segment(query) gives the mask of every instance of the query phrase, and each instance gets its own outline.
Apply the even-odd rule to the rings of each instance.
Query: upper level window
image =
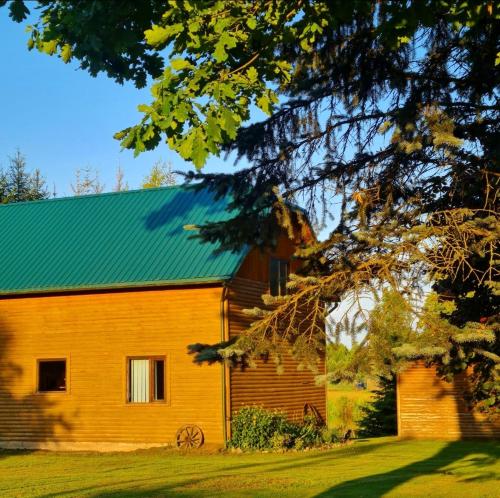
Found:
[[[150,357],[148,358],[132,358],[128,360],[128,401],[132,403],[145,403],[161,401],[165,401],[165,357]]]
[[[66,359],[58,359],[56,360],[38,360],[38,392],[62,392],[66,391]]]
[[[270,276],[269,280],[270,294],[274,296],[283,296],[287,294],[286,284],[288,277],[289,269],[289,265],[287,261],[274,258],[270,258]]]

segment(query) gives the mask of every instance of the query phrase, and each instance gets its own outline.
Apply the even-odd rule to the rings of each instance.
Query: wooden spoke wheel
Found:
[[[203,445],[204,441],[204,436],[201,428],[195,425],[185,425],[178,430],[176,434],[176,444],[178,448],[183,449],[195,449],[199,448]]]

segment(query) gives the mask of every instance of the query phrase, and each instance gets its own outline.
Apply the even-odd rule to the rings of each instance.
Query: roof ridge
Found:
[[[115,192],[105,192],[89,194],[59,197],[44,199],[32,200],[8,203],[0,203],[0,208],[12,207],[42,203],[68,201],[99,197],[115,196],[122,195],[142,193],[165,190],[182,189],[193,188],[197,184],[184,183],[182,184],[157,187],[132,189],[133,190],[126,190]]]

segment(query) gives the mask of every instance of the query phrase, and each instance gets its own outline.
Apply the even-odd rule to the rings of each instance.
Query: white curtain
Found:
[[[150,371],[148,359],[132,359],[130,362],[130,402],[146,403],[149,402],[149,380]]]

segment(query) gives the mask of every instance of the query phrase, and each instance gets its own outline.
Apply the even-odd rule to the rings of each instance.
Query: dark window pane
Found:
[[[154,400],[156,401],[165,400],[165,364],[164,360],[154,360],[154,377],[155,382],[154,389]]]
[[[280,291],[279,286],[279,281],[280,261],[274,258],[270,258],[270,270],[269,280],[270,294],[274,296],[278,296]]]
[[[279,277],[280,281],[280,295],[285,296],[287,293],[286,285],[288,277],[288,263],[284,261],[280,261],[280,273]]]
[[[274,258],[270,258],[270,265],[269,270],[270,274],[269,277],[269,282],[270,294],[274,296],[285,295],[287,294],[286,284],[288,279],[288,262]]]
[[[38,389],[40,392],[57,391],[66,391],[66,360],[45,360],[43,361],[39,361],[39,382]]]

